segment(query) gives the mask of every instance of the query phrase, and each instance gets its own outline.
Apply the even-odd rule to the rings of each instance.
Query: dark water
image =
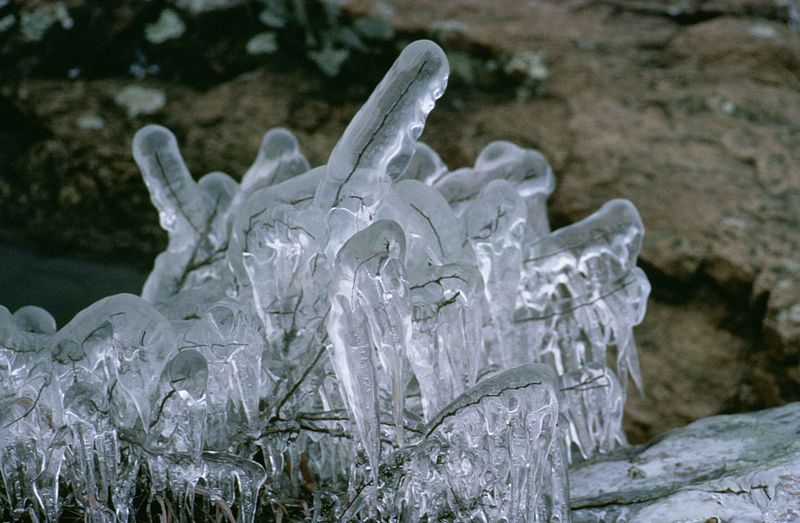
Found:
[[[37,305],[49,311],[55,318],[59,328],[65,324],[78,312],[95,301],[106,296],[125,292],[136,294],[140,293],[146,277],[146,273],[128,266],[97,263],[60,258],[39,256],[30,251],[0,244],[0,304],[8,308],[12,313],[20,307],[27,305]]]

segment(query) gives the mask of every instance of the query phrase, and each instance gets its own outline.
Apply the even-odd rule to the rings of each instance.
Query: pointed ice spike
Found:
[[[381,383],[391,383],[390,387],[385,385],[381,388],[388,391],[391,398],[397,446],[403,446],[407,347],[411,333],[411,299],[402,261],[404,257],[402,246],[404,236],[393,236],[397,232],[392,230],[392,235],[386,235],[385,239],[400,244],[399,250],[388,246],[388,256],[383,259],[376,257],[362,263],[356,274],[355,284],[357,299],[367,316],[371,341],[376,348],[380,366]]]
[[[316,194],[315,204],[326,211],[341,204],[344,199],[355,198],[371,209],[376,203],[380,185],[398,177],[406,170],[414,153],[416,140],[421,133],[427,116],[445,89],[449,68],[446,56],[436,44],[426,39],[409,44],[403,51],[365,104],[356,114],[332,152],[328,162],[326,175]]]
[[[59,499],[60,477],[62,475],[63,457],[66,450],[65,446],[53,444],[45,452],[42,468],[35,481],[34,488],[34,493],[39,506],[45,516],[47,521],[57,521],[61,505],[61,500]]]
[[[237,523],[253,523],[258,505],[258,494],[266,478],[266,473],[263,467],[254,461],[233,454],[218,452],[204,452],[203,457],[203,477],[210,492],[221,499],[226,500],[232,505],[235,497],[238,510]]]
[[[570,462],[578,461],[572,457],[573,446],[579,451],[583,459],[607,453],[616,447],[627,443],[622,427],[624,400],[623,392],[617,379],[607,366],[595,363],[590,363],[579,369],[560,376],[560,387],[563,394],[562,412],[569,425],[566,428],[568,457]]]
[[[434,180],[433,184],[453,206],[456,213],[461,213],[469,201],[491,180],[504,179],[513,185],[526,202],[528,209],[528,227],[532,229],[539,235],[549,231],[549,227],[545,204],[546,200],[555,188],[555,180],[549,164],[538,151],[531,149],[524,149],[506,141],[495,141],[485,147],[478,157],[473,168],[465,168],[447,173]]]
[[[359,283],[364,276],[360,273],[364,271],[374,274],[379,267],[391,259],[402,261],[405,253],[405,241],[403,231],[395,222],[378,221],[349,239],[339,251],[332,276],[329,293],[331,308],[327,322],[327,329],[332,345],[332,362],[349,412],[357,427],[358,438],[368,457],[373,478],[377,477],[380,454],[379,385],[377,381],[377,364],[371,339],[367,313],[362,307],[371,305],[359,299]]]
[[[174,135],[166,128],[155,125],[148,125],[136,133],[133,142],[134,157],[150,193],[152,202],[159,212],[161,226],[170,234],[170,250],[180,250],[196,242],[204,229],[209,211],[203,196],[188,170],[181,155]]]

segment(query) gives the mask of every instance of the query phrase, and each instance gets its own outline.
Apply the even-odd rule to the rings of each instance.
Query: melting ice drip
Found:
[[[146,126],[134,138],[134,155],[170,240],[139,296],[117,295],[93,304],[58,331],[50,314],[36,307],[0,311],[0,464],[3,486],[0,508],[5,518],[55,521],[68,505],[93,522],[127,521],[139,516],[252,521],[259,507],[304,507],[306,519],[569,521],[566,462],[608,451],[625,440],[620,424],[628,376],[641,384],[631,328],[642,319],[650,285],[635,264],[644,231],[634,206],[616,199],[582,222],[550,233],[544,205],[555,184],[549,165],[539,153],[499,141],[486,146],[473,167],[450,171],[431,148],[417,141],[426,117],[445,88],[449,65],[439,46],[422,40],[407,47],[341,137],[326,165],[311,169],[290,132],[276,128],[265,134],[257,159],[239,183],[224,173],[212,172],[195,182],[183,162],[173,135],[161,126]],[[616,356],[616,371],[607,366],[609,351]]]

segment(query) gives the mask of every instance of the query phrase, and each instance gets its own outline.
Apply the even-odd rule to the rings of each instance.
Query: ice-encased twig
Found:
[[[412,158],[426,118],[445,89],[449,70],[448,62],[442,50],[433,42],[421,40],[406,47],[369,98],[350,123],[329,157],[324,177],[315,194],[315,205],[325,212],[331,211],[328,218],[330,234],[325,251],[331,262],[341,245],[356,232],[364,228],[374,219],[373,213],[387,184],[405,172]]]
[[[326,326],[332,343],[332,362],[349,412],[357,428],[360,443],[368,457],[372,477],[376,480],[381,451],[379,360],[385,365],[384,372],[390,378],[390,394],[405,394],[396,387],[404,382],[403,374],[407,324],[403,324],[410,315],[410,301],[407,290],[403,288],[404,273],[397,273],[405,259],[405,237],[402,230],[395,222],[378,221],[349,239],[338,253],[332,276],[329,294],[331,309]],[[395,419],[401,417],[405,402],[402,396],[393,400]],[[400,435],[402,423],[397,426]]]
[[[315,259],[324,234],[322,221],[325,215],[311,206],[311,199],[324,171],[316,169],[276,185],[255,190],[238,211],[231,231],[231,246],[228,252],[230,263],[239,281],[246,282],[251,287],[257,310],[271,342],[282,342],[288,333],[312,329],[312,325],[318,324],[325,307],[319,304],[320,285],[316,281],[319,277],[326,278],[324,273],[316,274],[318,264]]]
[[[426,425],[423,440],[417,445],[398,452],[389,458],[377,513],[386,521],[505,521],[526,522],[569,521],[567,477],[564,468],[565,459],[559,417],[559,395],[556,377],[551,368],[542,365],[532,364],[501,373],[483,381],[454,400]]]
[[[562,405],[562,414],[567,423],[565,429],[567,438],[566,443],[569,462],[579,461],[573,457],[573,452],[576,448],[584,459],[600,454],[605,454],[618,446],[627,444],[627,439],[622,428],[624,397],[621,387],[611,369],[598,363],[589,363],[579,369],[560,376],[560,387],[564,397]]]
[[[134,157],[149,190],[153,204],[158,209],[161,226],[170,233],[170,250],[181,250],[196,241],[204,227],[209,212],[201,193],[188,170],[179,151],[175,137],[169,130],[161,126],[149,125],[137,132],[133,143]]]
[[[419,40],[406,47],[364,105],[354,117],[332,152],[327,165],[326,176],[318,190],[315,201],[321,208],[328,209],[338,206],[346,198],[355,196],[363,199],[371,191],[370,186],[395,179],[405,171],[413,155],[426,118],[445,89],[449,70],[447,59],[442,50],[434,42]],[[367,202],[368,206],[374,205],[377,201]]]
[[[409,269],[452,263],[474,263],[474,256],[464,240],[460,222],[444,198],[436,191],[416,180],[402,180],[394,185],[394,189],[404,205],[388,203],[377,210],[380,217],[390,217],[402,225],[406,231],[414,231],[409,241]]]
[[[409,360],[420,388],[420,397],[424,418],[431,419],[441,408],[467,389],[476,383],[486,361],[483,352],[483,339],[481,335],[483,282],[477,269],[467,264],[449,264],[418,269],[409,274],[412,308],[412,335],[408,347]]]
[[[131,296],[111,297],[88,308],[60,331],[42,309],[0,310],[0,461],[5,497],[0,500],[0,511],[14,519],[57,519],[63,499],[79,502],[88,521],[112,521],[141,516],[132,501],[142,483],[167,516],[184,522],[205,511],[252,521],[261,484],[270,477],[264,498],[274,507],[313,500],[315,521],[340,515],[412,521],[416,518],[525,521],[568,520],[562,444],[587,455],[602,453],[624,440],[619,421],[628,373],[640,384],[631,327],[640,321],[650,286],[635,261],[641,244],[642,227],[633,205],[615,200],[584,221],[550,234],[544,203],[553,189],[553,173],[540,153],[505,142],[489,143],[471,168],[450,171],[431,148],[417,141],[426,117],[445,87],[448,67],[442,50],[427,40],[409,45],[348,127],[326,164],[310,170],[294,136],[282,128],[265,133],[258,156],[240,184],[224,173],[212,172],[195,182],[183,162],[174,135],[160,126],[146,126],[134,138],[134,155],[170,240],[143,289],[144,300]],[[560,374],[561,400],[551,372],[530,361],[548,362]],[[618,385],[604,358],[608,350],[616,352]]]
[[[525,202],[512,185],[504,180],[493,180],[484,188],[465,210],[462,217],[467,238],[476,254],[477,264],[483,278],[492,336],[488,342],[494,345],[491,352],[498,352],[503,368],[511,368],[526,360],[517,353],[524,348],[516,344],[509,335],[512,331],[511,325],[522,264],[522,248],[527,216]]]
[[[82,311],[52,338],[51,353],[61,382],[65,387],[77,381],[96,383],[108,392],[109,399],[114,407],[112,414],[120,428],[132,429],[140,424],[146,432],[152,420],[153,410],[160,375],[177,343],[171,325],[157,309],[142,299],[128,294],[121,294],[103,299]]]
[[[307,172],[310,166],[304,155],[300,152],[299,144],[296,138],[290,131],[280,128],[276,128],[265,133],[262,139],[256,160],[244,174],[241,183],[241,195],[248,196],[256,189],[278,184],[300,174]]]
[[[606,354],[609,349],[616,351],[618,380],[625,392],[629,373],[637,387],[641,389],[640,371],[631,329],[642,320],[650,285],[645,275],[636,265],[636,259],[641,248],[643,229],[638,213],[628,200],[612,200],[588,218],[544,236],[526,245],[520,288],[514,317],[520,345],[533,348],[530,358],[552,364],[559,374],[577,370],[588,361],[606,365]]]
[[[538,151],[531,149],[524,149],[509,142],[497,141],[489,144],[481,152],[476,160],[474,167],[458,169],[429,180],[451,204],[459,215],[487,184],[493,180],[505,180],[513,185],[525,201],[528,208],[527,226],[538,236],[549,232],[549,222],[547,218],[545,203],[555,187],[554,177],[548,162]]]
[[[414,153],[408,166],[404,172],[398,178],[398,180],[416,180],[431,185],[434,181],[447,172],[447,167],[435,150],[424,143],[418,141],[415,145]]]
[[[149,125],[137,132],[133,142],[134,156],[149,190],[153,204],[158,209],[161,225],[169,234],[168,249],[157,258],[154,269],[146,281],[142,294],[143,298],[154,303],[165,303],[185,289],[198,286],[189,279],[195,272],[195,278],[201,281],[209,279],[224,280],[229,274],[224,264],[224,251],[227,246],[228,227],[226,217],[228,208],[238,189],[238,184],[224,173],[212,173],[195,182],[188,170],[179,151],[175,137],[168,129],[154,125]],[[194,291],[191,295],[193,301],[207,301],[208,296]]]

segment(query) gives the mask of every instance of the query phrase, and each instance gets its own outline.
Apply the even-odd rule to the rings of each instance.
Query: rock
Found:
[[[664,434],[645,445],[620,449],[603,458],[577,465],[570,470],[570,494],[574,523],[613,521],[643,522],[726,521],[796,521],[800,514],[800,442],[796,439],[800,428],[800,402],[749,414],[709,417]]]

